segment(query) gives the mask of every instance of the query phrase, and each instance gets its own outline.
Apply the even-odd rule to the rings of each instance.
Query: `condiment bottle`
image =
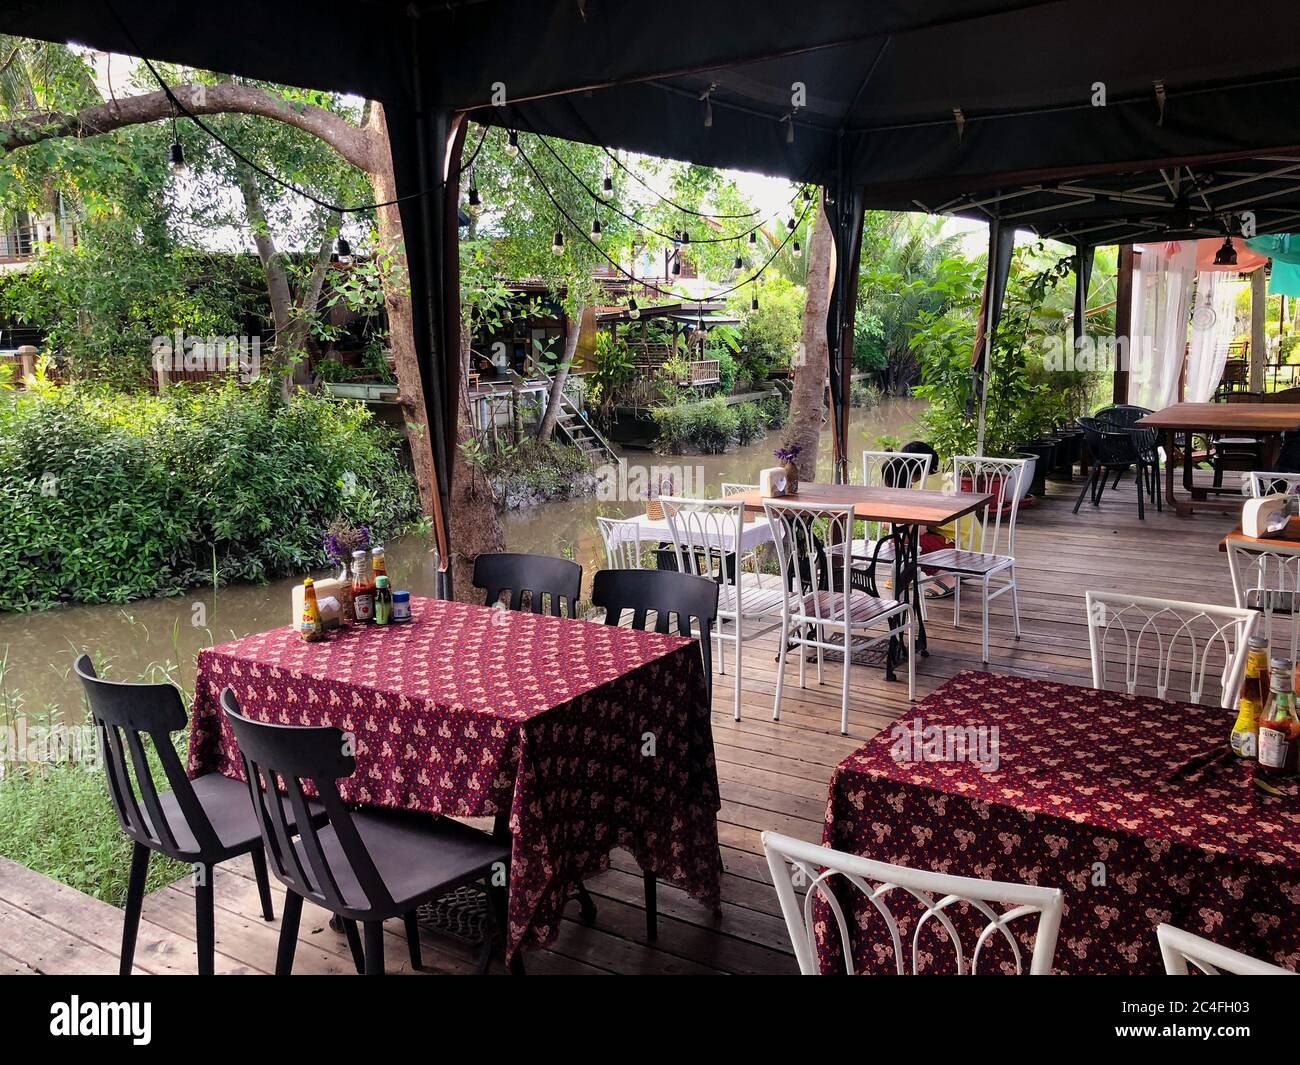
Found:
[[[372,549],[371,553],[372,559],[372,570],[374,578],[377,580],[380,576],[387,575],[385,549],[381,544]]]
[[[1252,636],[1249,642],[1244,681],[1239,701],[1239,711],[1230,736],[1232,750],[1240,757],[1252,759],[1258,756],[1258,737],[1259,721],[1267,700],[1269,659],[1267,637]]]
[[[374,622],[378,625],[387,625],[392,617],[393,598],[387,575],[381,575],[375,578]]]
[[[1272,677],[1272,690],[1268,704],[1260,720],[1259,727],[1258,756],[1260,769],[1271,775],[1294,775],[1300,767],[1300,717],[1297,713],[1295,693],[1293,687],[1293,663],[1288,659],[1275,659],[1271,661]]]
[[[411,621],[411,612],[409,592],[405,590],[398,590],[393,592],[393,608],[392,621],[397,622]]]
[[[299,634],[304,641],[313,642],[322,639],[324,635],[324,630],[313,580],[309,577],[304,580],[303,610],[298,626]]]
[[[356,621],[361,623],[374,621],[375,588],[366,551],[359,549],[353,552],[353,608]]]

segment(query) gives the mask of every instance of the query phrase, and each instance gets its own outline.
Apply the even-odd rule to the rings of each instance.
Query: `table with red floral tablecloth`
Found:
[[[578,882],[608,866],[610,848],[624,845],[643,867],[717,909],[722,871],[715,819],[720,803],[701,654],[696,641],[587,622],[413,597],[411,623],[347,627],[316,643],[304,643],[290,626],[249,636],[200,652],[191,726],[189,770],[243,778],[237,745],[217,702],[224,686],[232,686],[247,717],[295,725],[333,725],[355,735],[356,773],[338,785],[346,802],[457,816],[508,816],[513,841],[510,877],[508,950],[554,938],[565,900]]]
[[[1066,903],[1055,955],[1055,972],[1089,974],[1162,972],[1155,927],[1164,921],[1232,948],[1295,970],[1300,960],[1300,798],[1270,796],[1253,784],[1254,766],[1222,753],[1235,716],[1233,711],[980,672],[962,672],[838,766],[832,778],[824,831],[824,845],[882,861],[958,875],[1059,887]],[[894,971],[891,940],[860,895],[840,887],[836,893],[853,907],[851,931],[858,971]],[[953,950],[933,920],[922,935],[922,970],[953,971]],[[839,935],[823,904],[817,927],[818,953],[824,972],[841,966]],[[1010,948],[1002,956],[981,958],[980,972],[1013,967]],[[1016,932],[1024,949],[1032,946],[1032,921]],[[964,730],[969,758],[958,760],[957,728]],[[910,969],[910,924],[905,916],[902,932]],[[973,727],[997,743],[981,748]]]

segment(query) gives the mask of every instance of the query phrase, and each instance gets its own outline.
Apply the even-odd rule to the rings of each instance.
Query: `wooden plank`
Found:
[[[995,497],[989,493],[947,492],[919,489],[888,488],[815,482],[800,484],[800,491],[793,495],[777,498],[770,501],[825,506],[853,506],[856,519],[907,525],[944,525],[991,504]],[[732,500],[743,501],[747,510],[762,512],[765,499],[759,489],[723,497]]]
[[[1137,421],[1140,426],[1164,429],[1213,432],[1218,431],[1251,431],[1271,434],[1300,428],[1300,404],[1255,404],[1177,403],[1145,416]]]

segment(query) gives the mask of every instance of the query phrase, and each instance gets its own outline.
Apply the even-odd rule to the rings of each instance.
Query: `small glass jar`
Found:
[[[392,593],[392,615],[391,620],[397,623],[411,621],[411,612],[409,591],[399,590]]]

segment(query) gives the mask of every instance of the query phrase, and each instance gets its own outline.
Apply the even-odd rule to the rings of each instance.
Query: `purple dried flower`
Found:
[[[774,456],[783,463],[792,462],[801,454],[802,448],[798,443],[793,443],[776,448],[774,452]]]

